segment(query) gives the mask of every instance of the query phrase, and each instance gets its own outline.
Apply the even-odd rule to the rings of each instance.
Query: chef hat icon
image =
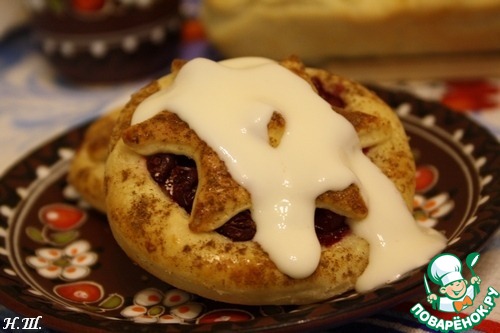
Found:
[[[458,257],[454,255],[450,254],[443,254],[436,257],[429,263],[427,273],[432,282],[438,285],[445,286],[453,282],[458,281],[464,279],[461,273],[462,269],[462,265]]]

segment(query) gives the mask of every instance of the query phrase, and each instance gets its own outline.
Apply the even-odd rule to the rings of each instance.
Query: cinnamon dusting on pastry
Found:
[[[373,272],[370,266],[385,272],[384,261],[399,266],[399,262],[389,255],[377,253],[377,241],[370,238],[375,233],[371,230],[365,240],[355,228],[371,221],[372,207],[379,205],[376,200],[372,200],[373,190],[367,191],[363,181],[347,182],[342,189],[325,191],[313,197],[314,235],[321,242],[320,259],[313,273],[303,278],[294,278],[284,273],[257,237],[251,240],[233,241],[231,232],[221,233],[223,227],[235,227],[238,234],[241,225],[231,226],[230,219],[253,209],[254,193],[234,180],[227,163],[219,157],[218,145],[211,143],[213,129],[199,130],[197,123],[164,103],[157,108],[149,102],[149,97],[180,88],[178,79],[191,64],[180,60],[173,64],[172,74],[162,78],[136,93],[119,118],[110,147],[110,155],[106,164],[106,202],[110,224],[116,240],[132,260],[157,277],[176,287],[208,298],[225,302],[254,305],[277,304],[305,304],[327,299],[351,289],[366,290],[396,276],[385,274],[382,279],[365,282],[366,276],[380,276],[380,271]],[[359,139],[358,156],[366,155],[400,190],[404,201],[398,205],[411,207],[414,175],[413,160],[401,125],[391,110],[373,94],[356,83],[318,69],[305,68],[299,60],[291,58],[281,63],[289,75],[282,83],[286,89],[289,81],[298,78],[306,82],[307,93],[319,94],[327,103],[328,111],[342,118]],[[223,216],[218,224],[210,220],[193,220],[193,216],[203,216],[181,207],[147,169],[147,160],[157,154],[182,155],[193,160],[202,184],[197,186],[195,201],[207,218]],[[263,146],[272,151],[281,150],[289,138],[287,132],[295,127],[296,119],[281,105],[272,105],[266,118],[259,122],[258,134]],[[231,100],[233,85],[226,86],[219,77],[203,70],[189,74],[225,92],[222,98]],[[213,103],[187,85],[188,99],[197,104],[196,116],[205,116],[212,111]],[[259,67],[263,60],[249,59],[223,61],[219,66],[232,68],[236,71],[250,71]],[[294,151],[301,153],[305,150],[314,151],[322,157],[320,148],[310,135],[302,135],[302,142],[306,147],[298,145]],[[393,217],[381,221],[400,236],[405,222]],[[142,106],[157,114],[141,122],[130,123]],[[317,109],[308,104],[300,111],[305,113],[301,123],[307,124],[317,116]],[[258,154],[251,159],[266,168],[275,165]],[[231,107],[223,117],[241,114],[241,109]],[[375,195],[396,206],[379,188]],[[382,133],[371,122],[388,127],[387,133]],[[301,96],[288,89],[287,99]],[[237,186],[231,188],[224,185],[232,179]],[[300,247],[304,243],[295,239],[289,242]],[[224,131],[233,128],[224,120]],[[342,156],[342,162],[356,162]],[[323,132],[318,126],[311,132]],[[222,119],[217,114],[212,114],[213,119]],[[436,242],[438,248],[442,242],[439,238]],[[407,262],[411,258],[401,255]],[[267,59],[266,63],[278,65]],[[203,195],[212,191],[212,196]],[[389,243],[394,235],[389,234]],[[383,228],[381,235],[387,236]],[[325,135],[318,135],[324,141]]]
[[[270,120],[267,125],[268,137],[269,144],[274,148],[278,147],[281,140],[285,132],[286,121],[284,117],[278,111],[274,111]]]
[[[394,257],[401,249],[401,238],[405,238],[405,248],[413,250],[423,244],[428,247],[415,262],[429,259],[442,245],[442,237],[423,231],[416,225],[400,194],[389,179],[362,153],[360,139],[366,136],[365,146],[381,144],[388,139],[390,124],[371,115],[353,112],[346,117],[336,115],[345,113],[341,108],[332,113],[332,106],[317,96],[315,86],[303,65],[291,59],[284,61],[281,65],[265,59],[245,58],[215,63],[205,59],[196,59],[187,63],[177,72],[171,87],[154,94],[138,106],[132,118],[132,129],[159,119],[163,113],[173,112],[189,124],[199,141],[209,147],[213,157],[222,160],[221,169],[227,169],[236,183],[232,190],[240,188],[250,193],[243,201],[246,209],[250,208],[258,229],[253,240],[261,245],[281,271],[294,278],[304,278],[313,274],[319,264],[321,251],[313,227],[314,206],[325,206],[348,217],[351,228],[370,242],[372,248],[369,267],[379,267],[389,254],[392,266],[376,278],[372,272],[368,278],[378,284],[388,280],[416,264]],[[205,177],[200,177],[200,183],[193,208],[201,207],[215,213],[225,213],[221,220],[226,220],[242,210],[242,205],[227,206],[231,198],[216,196],[201,200],[207,189],[222,192],[215,181],[211,187],[201,183]],[[266,150],[260,141],[276,130],[282,131],[279,140],[271,139],[272,151]],[[192,211],[190,225],[192,230],[201,231],[200,226],[192,227],[198,220],[207,223]],[[268,126],[279,113],[287,126]],[[397,221],[405,230],[402,235],[396,234],[390,224]],[[165,141],[166,146],[186,152],[182,141],[178,140],[174,148],[171,142]],[[392,202],[393,208],[386,207],[386,202],[380,200],[379,190]],[[199,165],[202,157],[194,151],[187,152]],[[266,167],[254,163],[257,156],[264,159]],[[337,200],[350,201],[350,205],[342,207],[337,204]],[[220,178],[214,179],[209,171],[205,178],[221,182]],[[360,289],[372,287],[369,283],[358,284]],[[201,163],[199,168],[202,173],[209,165]],[[314,116],[307,117],[309,109],[314,110]],[[226,116],[223,126],[219,120]],[[215,87],[211,82],[215,79],[218,83]],[[267,126],[263,133],[261,123]]]
[[[114,108],[107,114],[106,114],[90,125],[85,133],[82,144],[77,151],[69,170],[68,181],[82,196],[86,201],[98,210],[104,213],[106,211],[105,202],[104,173],[105,165],[108,155],[110,135],[122,108]]]

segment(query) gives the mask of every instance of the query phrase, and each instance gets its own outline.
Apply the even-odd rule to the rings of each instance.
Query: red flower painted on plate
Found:
[[[203,26],[199,20],[195,19],[188,19],[183,23],[182,30],[182,40],[187,42],[188,41],[196,41],[203,40],[206,38],[205,33]]]
[[[60,297],[73,302],[82,303],[93,303],[98,301],[102,299],[104,291],[102,286],[94,282],[90,281],[84,281],[59,285],[54,287],[54,293]]]
[[[228,321],[233,322],[238,322],[251,320],[254,318],[252,314],[248,312],[242,310],[232,309],[223,309],[219,310],[215,310],[207,313],[200,317],[197,321],[198,324],[204,324]]]
[[[443,96],[441,102],[452,109],[459,111],[472,111],[482,109],[494,108],[498,104],[495,101],[495,95],[499,92],[499,88],[484,80],[473,80],[471,81],[452,81],[447,83],[447,90]]]
[[[40,209],[39,214],[40,221],[51,229],[59,231],[66,231],[74,229],[79,227],[85,222],[86,218],[86,213],[82,210],[76,207],[59,203],[44,206]]]
[[[104,5],[105,4],[105,0],[72,0],[72,4],[75,9],[79,11],[87,12],[91,12],[100,10]]]
[[[434,166],[428,165],[417,166],[416,173],[416,184],[415,191],[421,193],[425,192],[432,188],[436,184],[438,177],[438,170]]]

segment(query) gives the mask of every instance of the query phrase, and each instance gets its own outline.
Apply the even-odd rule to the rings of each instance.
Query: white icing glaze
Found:
[[[402,197],[392,182],[362,153],[357,153],[352,156],[351,165],[354,172],[359,178],[368,206],[368,216],[358,221],[348,221],[350,227],[354,233],[368,241],[370,246],[369,264],[356,283],[356,291],[367,291],[399,277],[412,269],[424,264],[445,247],[446,243],[445,237],[433,229],[423,227],[418,225],[408,210]]]
[[[152,95],[137,108],[132,119],[133,125],[146,120],[162,110],[168,110],[177,114],[210,146],[214,149],[225,163],[232,177],[252,194],[252,216],[257,226],[254,241],[258,242],[282,272],[294,278],[305,278],[314,272],[320,260],[321,248],[314,230],[315,198],[328,190],[342,190],[354,182],[360,187],[370,210],[369,216],[361,221],[351,221],[350,225],[354,232],[370,242],[370,264],[356,286],[358,290],[368,290],[428,260],[444,246],[443,236],[429,235],[417,226],[392,182],[362,153],[356,132],[347,120],[331,110],[330,105],[318,96],[307,82],[273,61],[261,58],[237,58],[218,63],[205,59],[197,58],[184,65],[171,86]],[[273,149],[268,143],[267,124],[275,110],[285,118],[286,129],[279,146]]]

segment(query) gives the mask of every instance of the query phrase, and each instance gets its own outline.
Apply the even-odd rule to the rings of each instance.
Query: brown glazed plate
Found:
[[[3,305],[27,317],[42,316],[41,326],[61,331],[112,332],[164,332],[239,331],[243,332],[280,331],[295,329],[308,330],[338,326],[395,305],[411,296],[424,295],[422,279],[425,266],[408,273],[396,281],[365,294],[351,292],[325,302],[300,307],[278,306],[253,307],[224,304],[197,297],[161,282],[131,262],[116,244],[109,229],[105,216],[88,207],[66,182],[68,164],[84,133],[85,124],[43,145],[9,169],[0,180],[0,298]],[[448,237],[448,247],[443,251],[458,255],[462,260],[471,252],[480,251],[498,228],[500,211],[500,164],[499,143],[490,133],[465,116],[453,112],[438,104],[420,100],[410,95],[377,89],[377,93],[391,105],[401,118],[410,137],[417,164],[417,193],[415,197],[415,218],[422,224],[436,228]]]

